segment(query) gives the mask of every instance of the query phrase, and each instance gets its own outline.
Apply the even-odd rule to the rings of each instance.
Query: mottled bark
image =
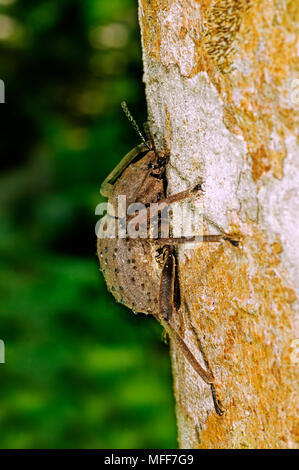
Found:
[[[171,158],[168,167],[169,194],[184,190],[202,180],[205,192],[201,202],[204,212],[227,231],[237,233],[241,240],[239,249],[224,243],[180,247],[178,252],[182,305],[177,325],[193,353],[203,365],[205,356],[213,371],[218,392],[227,412],[221,417],[215,413],[210,389],[195,373],[176,348],[172,345],[172,357],[179,439],[182,448],[298,448],[298,424],[296,420],[298,397],[296,337],[295,321],[298,317],[299,271],[299,202],[298,119],[299,97],[298,89],[299,7],[297,1],[277,0],[139,0],[139,15],[142,37],[145,85],[151,128],[160,146],[170,150]]]

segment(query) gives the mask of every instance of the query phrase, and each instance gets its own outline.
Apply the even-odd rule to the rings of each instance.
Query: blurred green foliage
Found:
[[[6,342],[6,364],[0,364],[0,448],[176,448],[175,423],[168,351],[161,341],[161,328],[151,319],[141,315],[135,317],[129,310],[117,304],[107,290],[97,264],[94,208],[101,200],[98,189],[102,180],[126,152],[139,142],[120,109],[119,103],[126,98],[139,123],[146,119],[136,0],[0,0],[0,77],[6,84],[6,104],[1,104],[0,251],[0,338]]]

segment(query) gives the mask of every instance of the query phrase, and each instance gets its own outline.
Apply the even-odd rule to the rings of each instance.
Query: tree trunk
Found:
[[[295,320],[299,310],[298,296],[299,286],[299,208],[298,113],[299,101],[298,84],[299,8],[297,0],[214,0],[139,0],[139,17],[142,35],[144,74],[151,129],[160,148],[168,148],[171,156],[167,171],[169,195],[187,189],[202,181],[204,190],[201,202],[205,214],[228,232],[237,234],[241,241],[240,246],[235,247],[226,242],[199,244],[191,249],[188,245],[178,248],[179,271],[182,305],[177,323],[182,335],[199,362],[208,362],[214,375],[217,392],[226,410],[223,416],[215,414],[210,387],[199,378],[173,344],[171,348],[179,441],[181,448],[298,448],[298,422],[296,427],[298,385],[296,377],[299,343],[296,339]],[[208,224],[206,233],[212,233],[213,228]]]

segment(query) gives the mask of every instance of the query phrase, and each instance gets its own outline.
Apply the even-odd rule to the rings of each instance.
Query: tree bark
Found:
[[[225,242],[218,244],[201,244],[191,248],[186,245],[178,248],[179,272],[182,300],[180,314],[176,321],[182,335],[199,362],[208,361],[215,377],[216,388],[226,411],[222,417],[215,413],[210,388],[199,378],[173,344],[171,348],[179,439],[181,448],[298,448],[298,424],[296,420],[298,397],[298,328],[296,334],[299,306],[299,224],[299,169],[298,92],[299,8],[297,0],[139,0],[139,15],[143,49],[144,77],[151,129],[160,148],[168,148],[171,156],[167,171],[169,195],[187,189],[202,181],[205,192],[201,200],[204,213],[228,232],[235,232],[242,242],[237,248]],[[213,227],[207,226],[207,232],[211,233]]]

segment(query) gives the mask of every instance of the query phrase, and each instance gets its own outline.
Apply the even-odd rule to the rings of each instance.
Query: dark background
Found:
[[[127,309],[116,303],[106,289],[96,258],[95,207],[102,199],[98,191],[102,181],[124,154],[139,142],[118,104],[125,98],[139,123],[146,121],[146,106],[142,81],[142,61],[135,0],[0,0],[0,77],[6,85],[6,104],[0,104],[1,126],[0,226],[0,338],[4,340],[6,349],[6,364],[0,364],[0,448],[169,448],[177,446],[168,350],[161,340],[162,329],[151,319],[141,315],[135,316]]]

